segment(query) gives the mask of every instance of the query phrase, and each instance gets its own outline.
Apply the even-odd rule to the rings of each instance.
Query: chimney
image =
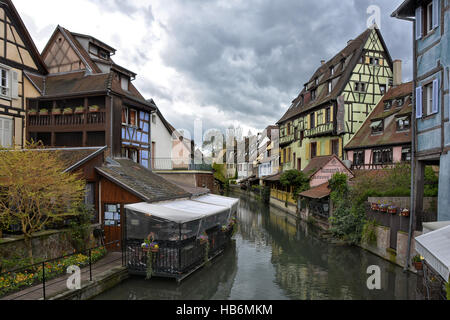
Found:
[[[323,65],[327,62],[325,60],[321,60],[321,65]]]
[[[397,60],[393,61],[393,85],[394,87],[398,86],[402,84],[402,61],[400,60]]]

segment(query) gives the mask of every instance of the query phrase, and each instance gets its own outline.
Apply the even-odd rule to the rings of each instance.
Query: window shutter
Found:
[[[432,113],[434,114],[439,112],[439,83],[438,79],[434,79],[436,80],[433,80],[433,98]]]
[[[423,31],[422,22],[422,11],[423,11],[422,7],[418,7],[416,10],[416,19],[415,17],[416,25],[416,31],[415,29],[416,35],[416,40],[418,40],[422,38],[422,29]]]
[[[18,78],[18,74],[16,71],[12,70],[11,73],[11,95],[12,99],[18,99],[19,97],[19,87]]]
[[[422,91],[423,93],[422,87],[417,87],[416,90],[416,117],[417,119],[422,118],[423,113],[422,104]]]
[[[311,145],[312,144],[308,143],[306,145],[306,152],[305,159],[308,160],[310,159],[311,153]]]
[[[440,1],[438,0],[433,0],[433,28],[437,28],[439,26],[440,22]]]
[[[331,106],[330,111],[330,122],[332,122],[333,124],[334,120],[334,106]]]
[[[318,157],[322,155],[321,152],[321,143],[319,140],[317,143],[317,152],[316,156]]]

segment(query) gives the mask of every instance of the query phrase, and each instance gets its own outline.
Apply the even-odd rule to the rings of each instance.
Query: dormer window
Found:
[[[386,101],[384,104],[384,110],[386,111],[391,109],[392,107],[392,101]]]
[[[333,89],[332,81],[330,80],[328,83],[328,92],[331,93]]]
[[[331,67],[330,68],[330,73],[332,77],[335,73],[335,70],[333,66]]]
[[[380,120],[372,122],[371,126],[372,132],[372,134],[378,134],[383,133],[384,129],[384,120]]]
[[[315,78],[314,83],[315,86],[319,85],[318,84],[318,78]]]
[[[316,89],[313,89],[311,92],[311,100],[315,100],[316,98]]]
[[[411,127],[411,123],[410,118],[409,116],[405,116],[397,119],[397,131],[405,131],[410,129]]]
[[[107,51],[103,50],[100,49],[99,52],[99,57],[103,59],[108,60],[109,58],[109,53]]]
[[[121,88],[126,91],[129,91],[129,78],[124,76],[122,76],[120,77],[121,83]]]
[[[396,100],[397,106],[398,107],[402,107],[404,103],[404,98],[399,98]]]

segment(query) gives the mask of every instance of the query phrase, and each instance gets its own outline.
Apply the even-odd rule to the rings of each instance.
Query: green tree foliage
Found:
[[[44,150],[41,145],[33,144],[28,145],[28,149],[42,149],[38,150],[10,151],[0,152],[0,221],[7,226],[14,224],[20,225],[27,245],[29,258],[33,262],[33,257],[31,241],[33,234],[42,230],[54,223],[77,215],[76,206],[83,200],[85,183],[79,176],[65,172],[66,164],[62,162],[57,152]]]
[[[223,164],[218,164],[214,163],[213,166],[214,174],[214,178],[220,182],[220,183],[225,184],[227,180],[225,177],[225,171],[226,173],[225,165]]]
[[[352,192],[347,183],[347,178],[346,174],[336,173],[329,182],[331,190],[331,199],[335,209],[333,215],[330,219],[331,229],[332,233],[337,237],[346,241],[352,244],[357,244],[361,242],[364,225],[366,224],[366,216],[364,202],[356,201]]]
[[[293,187],[294,191],[293,194],[295,199],[297,199],[299,194],[310,189],[309,180],[309,179],[304,173],[297,170],[290,170],[283,173],[280,178],[280,183],[285,187]]]
[[[91,220],[93,216],[94,210],[92,207],[89,207],[83,203],[80,203],[76,209],[77,214],[70,223],[70,230],[71,242],[75,249],[79,252],[83,252],[87,249],[90,236],[91,226]]]

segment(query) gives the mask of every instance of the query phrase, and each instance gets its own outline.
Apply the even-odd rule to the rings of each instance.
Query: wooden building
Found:
[[[0,147],[10,147],[14,146],[21,149],[25,144],[25,133],[26,99],[39,96],[39,93],[33,85],[27,75],[27,71],[43,76],[47,74],[47,69],[34,43],[12,1],[8,0],[0,1]]]
[[[307,167],[312,158],[323,156],[336,155],[343,160],[344,155],[343,148],[359,129],[391,85],[393,64],[388,49],[378,28],[369,28],[356,38],[350,41],[344,49],[327,62],[323,61],[284,115],[277,123],[280,127],[281,166],[283,170],[296,169],[300,171]]]
[[[151,142],[150,129],[151,115],[156,109],[154,103],[146,101],[132,83],[137,74],[114,63],[111,56],[115,54],[115,49],[91,36],[74,33],[58,25],[43,51],[42,57],[50,73],[46,76],[27,71],[27,76],[39,93],[37,97],[28,100],[27,129],[27,138],[41,141],[48,147],[79,147],[108,146],[106,155],[129,158],[147,168],[151,168]]]

